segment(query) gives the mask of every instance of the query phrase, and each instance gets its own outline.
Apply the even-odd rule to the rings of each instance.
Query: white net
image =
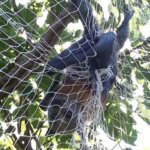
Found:
[[[135,0],[131,1],[109,0],[102,1],[102,0],[30,0],[25,1],[17,0],[1,0],[0,5],[0,104],[0,149],[21,149],[25,150],[46,149],[79,149],[83,150],[116,149],[150,149],[149,139],[150,127],[150,68],[149,47],[150,31],[150,2],[147,0]]]

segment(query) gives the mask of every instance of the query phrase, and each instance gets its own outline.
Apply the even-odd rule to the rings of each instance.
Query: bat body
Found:
[[[116,34],[113,32],[109,32],[100,34],[100,31],[96,22],[96,20],[92,13],[92,8],[87,0],[71,0],[74,7],[78,8],[78,13],[84,27],[84,32],[83,37],[78,41],[74,43],[68,48],[48,62],[46,66],[46,72],[51,76],[54,72],[49,68],[53,68],[57,70],[62,70],[70,66],[76,66],[78,71],[82,70],[80,65],[87,60],[88,64],[88,70],[84,70],[89,72],[89,77],[85,80],[80,79],[80,75],[74,75],[76,79],[70,78],[68,74],[61,84],[56,81],[49,90],[42,101],[41,100],[40,107],[44,110],[48,110],[48,118],[50,123],[50,127],[47,133],[48,134],[63,132],[62,133],[74,131],[76,127],[78,114],[83,110],[84,106],[89,100],[90,97],[94,95],[97,88],[98,79],[95,72],[102,72],[101,69],[106,69],[111,65],[111,70],[112,76],[108,76],[107,73],[101,75],[100,73],[100,78],[102,78],[102,82],[103,90],[98,92],[100,93],[102,106],[106,107],[105,106],[109,92],[113,86],[116,80],[117,72],[117,58],[119,50],[122,48],[125,42],[128,37],[129,29],[129,22],[132,17],[133,13],[125,12],[124,20],[118,29],[117,28]]]

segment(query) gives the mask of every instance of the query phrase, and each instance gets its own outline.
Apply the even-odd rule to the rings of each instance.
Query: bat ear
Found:
[[[51,102],[52,98],[54,95],[54,93],[47,93],[44,98],[40,103],[39,105],[42,110],[45,111],[46,111],[48,107]]]
[[[54,81],[52,81],[52,84],[49,89],[44,98],[40,103],[39,105],[42,110],[45,111],[46,111],[48,107],[51,102],[53,97],[54,97],[54,93],[56,92],[59,85],[60,80],[61,76],[62,75],[58,73],[58,75],[57,73],[54,77]]]
[[[49,136],[55,134],[51,129],[50,127],[49,127],[45,135],[45,136]]]

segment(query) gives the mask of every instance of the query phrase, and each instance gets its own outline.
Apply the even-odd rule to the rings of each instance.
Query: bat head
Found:
[[[66,95],[62,94],[63,95],[56,95],[53,99],[51,105],[48,106],[48,116],[49,126],[50,126],[46,134],[47,135],[58,133],[58,134],[61,133],[61,134],[68,133],[75,131],[77,123],[77,119],[78,115],[81,110],[81,104],[79,104],[76,100],[72,99],[69,99]]]

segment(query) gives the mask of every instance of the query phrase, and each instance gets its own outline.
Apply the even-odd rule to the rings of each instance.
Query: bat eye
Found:
[[[72,117],[72,112],[73,111],[69,110],[66,115],[66,118],[69,119]]]
[[[55,120],[55,119],[57,115],[58,114],[52,114],[51,116],[51,120]]]

